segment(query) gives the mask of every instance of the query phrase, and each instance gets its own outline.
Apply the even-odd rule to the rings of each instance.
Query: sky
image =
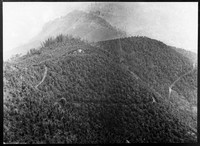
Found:
[[[56,18],[66,15],[66,14],[74,9],[79,8],[82,4],[82,2],[70,2],[66,3],[58,2],[60,3],[54,2],[3,2],[3,47],[5,50],[9,50],[13,48],[23,44],[26,43],[40,31],[41,31],[43,25],[47,22]]]
[[[173,46],[178,47],[192,51],[197,53],[198,43],[198,3],[196,2],[169,2],[167,3],[162,2],[158,3],[142,3],[145,11],[141,13],[147,13],[143,15],[146,15],[145,19],[150,19],[146,21],[149,23],[150,21],[150,30],[152,26],[156,29],[151,29],[155,31],[156,32],[151,32],[154,34],[155,39],[164,39],[160,41],[162,41],[168,45],[172,45]]]
[[[41,31],[43,25],[49,21],[54,19],[65,15],[69,12],[75,9],[82,9],[91,3],[87,2],[3,2],[3,48],[4,56],[6,56],[6,53],[10,50],[26,43],[37,34]],[[142,2],[141,4],[145,7],[147,12],[151,12],[151,15],[157,15],[151,10],[157,9],[156,14],[160,11],[165,12],[167,16],[169,14],[168,18],[174,18],[169,20],[173,21],[169,23],[174,25],[167,25],[174,31],[171,31],[177,33],[181,32],[181,34],[177,35],[177,39],[181,39],[180,37],[185,35],[177,46],[178,47],[184,47],[194,52],[197,52],[197,35],[198,19],[197,21],[198,13],[198,3],[148,3]],[[188,39],[187,44],[184,39]],[[172,38],[172,46],[173,42],[174,38]]]

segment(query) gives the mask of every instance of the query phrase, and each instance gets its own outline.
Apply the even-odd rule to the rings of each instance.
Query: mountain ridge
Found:
[[[64,16],[48,22],[43,27],[41,32],[30,42],[24,45],[22,50],[14,50],[18,53],[23,51],[22,55],[17,55],[9,60],[3,62],[3,100],[4,109],[3,138],[4,143],[19,143],[38,144],[42,143],[49,144],[57,143],[70,144],[78,143],[82,144],[115,143],[159,143],[197,143],[197,58],[196,54],[188,51],[171,46],[160,40],[145,36],[141,36],[129,35],[128,29],[122,25],[128,23],[129,13],[135,12],[134,16],[139,16],[141,10],[147,12],[136,2],[134,9],[125,10],[130,7],[125,4],[111,3],[101,4],[97,3],[83,11],[77,10],[71,12]],[[130,21],[136,21],[132,26],[134,31],[140,34],[152,34],[156,27],[153,24],[152,29],[146,25],[149,19],[145,20],[143,16],[141,17],[135,17]],[[160,16],[159,20],[164,20]]]
[[[41,43],[45,40],[50,37],[55,37],[60,34],[68,35],[72,35],[75,37],[80,37],[89,41],[95,41],[106,40],[119,37],[126,36],[125,32],[122,31],[113,27],[105,20],[100,17],[97,16],[90,13],[87,13],[83,11],[79,10],[75,10],[60,18],[47,22],[43,27],[43,28],[39,34],[32,38],[28,43],[11,50],[12,55],[13,54],[24,54],[29,50],[32,48],[36,48],[40,47]]]
[[[164,96],[166,92],[161,92],[162,88],[154,90],[150,89],[144,79],[148,77],[146,73],[148,67],[155,66],[154,61],[152,65],[145,66],[147,62],[152,63],[147,55],[151,52],[156,51],[159,55],[169,57],[171,53],[175,55],[171,59],[174,66],[182,63],[184,70],[190,70],[190,65],[189,60],[178,53],[174,53],[173,49],[168,48],[168,56],[164,50],[168,46],[163,43],[144,37],[131,37],[99,42],[93,44],[93,46],[78,39],[65,37],[59,42],[48,40],[44,47],[39,49],[40,53],[34,52],[21,57],[12,62],[4,64],[4,104],[5,108],[4,125],[4,142],[35,143],[123,143],[127,140],[132,143],[137,142],[196,142],[192,129],[195,125],[191,113],[174,105],[179,103],[175,101],[170,101]],[[131,60],[137,58],[137,62],[143,64],[143,68],[137,73],[137,67],[133,68],[134,64]],[[159,58],[155,55],[151,59],[155,58],[161,63],[157,66],[162,68],[162,63],[170,59]],[[139,78],[138,79],[132,76],[129,70],[136,74]],[[44,79],[45,65],[48,69]],[[178,75],[182,74],[180,66],[178,69]],[[40,84],[38,88],[41,92],[35,89],[35,85]],[[169,76],[174,76],[175,72],[170,72]],[[174,67],[167,65],[167,70]],[[10,121],[11,114],[15,120]],[[162,95],[161,99],[155,91]],[[19,79],[21,75],[25,80]],[[176,58],[177,64],[173,63]],[[55,43],[48,43],[48,41],[52,41]],[[166,84],[163,79],[163,86]],[[128,58],[126,54],[131,54]],[[152,86],[152,82],[147,81]],[[14,131],[15,135],[10,134]],[[167,76],[163,78],[171,78]],[[28,133],[23,135],[20,133]],[[120,60],[123,55],[124,58]]]

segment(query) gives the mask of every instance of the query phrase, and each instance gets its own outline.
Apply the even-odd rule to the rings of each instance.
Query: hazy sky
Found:
[[[86,7],[90,2],[3,2],[3,45],[4,53],[9,50],[23,44],[28,42],[31,38],[38,34],[44,24],[50,20],[63,16],[74,9]],[[159,9],[167,14],[171,15],[176,23],[172,25],[172,29],[180,28],[178,31],[183,31],[187,35],[191,37],[188,37],[189,42],[187,43],[192,47],[187,47],[196,53],[197,47],[197,30],[198,22],[197,18],[198,14],[198,3],[165,3],[167,4],[161,3],[162,4],[156,3],[141,3],[149,9]],[[175,21],[176,17],[181,18],[179,22]],[[152,15],[154,15],[153,12],[152,10]]]
[[[3,37],[4,37],[3,41],[3,45],[5,50],[11,49],[20,45],[21,44],[25,43],[38,33],[42,28],[43,25],[50,20],[52,20],[58,17],[65,15],[69,12],[83,5],[82,4],[81,2],[67,2],[69,3],[63,2],[32,2],[3,2]]]
[[[146,22],[150,23],[150,28],[148,29],[156,31],[157,29],[157,32],[152,32],[153,35],[154,33],[154,38],[157,39],[164,39],[160,41],[162,41],[168,45],[170,45],[181,48],[191,50],[189,51],[197,52],[198,44],[198,3],[196,2],[169,2],[167,3],[162,2],[158,3],[142,3],[144,12],[140,12],[142,13],[146,16],[145,19],[147,20]],[[157,28],[155,29],[151,29],[151,27]]]

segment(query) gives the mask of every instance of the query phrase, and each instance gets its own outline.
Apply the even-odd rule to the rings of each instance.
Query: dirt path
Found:
[[[45,70],[43,78],[40,82],[40,83],[35,86],[36,89],[38,89],[38,86],[43,83],[43,82],[45,79],[47,74],[47,70],[48,70],[46,66],[45,65]]]
[[[177,82],[183,77],[188,74],[192,72],[195,68],[195,63],[193,63],[193,67],[192,70],[189,71],[177,78],[169,87],[169,99],[170,99],[172,88],[175,84]]]
[[[35,87],[36,90],[43,92],[44,91],[39,90],[38,87],[40,85],[43,83],[46,77],[48,69],[46,65],[44,65],[45,67],[45,71],[42,79]],[[32,64],[31,66],[38,66],[43,63],[47,61],[51,61],[55,59],[56,58],[51,58],[53,57],[46,59],[47,60],[40,61],[40,62],[36,64]],[[83,46],[85,45],[83,45],[77,45],[73,46],[70,47]],[[60,69],[60,73],[62,73],[62,68],[58,66]],[[26,70],[27,72],[27,67],[25,68]],[[16,66],[15,68],[17,68]]]

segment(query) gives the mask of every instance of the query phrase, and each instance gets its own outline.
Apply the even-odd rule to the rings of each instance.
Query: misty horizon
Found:
[[[117,4],[122,5],[122,11],[113,10],[116,15],[123,15],[118,17],[123,18],[126,23],[124,27],[128,33],[134,36],[140,35],[141,36],[145,36],[162,41],[168,45],[187,50],[197,53],[197,3],[158,3],[140,2],[136,3],[132,2],[125,3],[117,2]],[[74,10],[80,10],[87,11],[89,5],[95,2],[78,2],[74,3],[70,2],[60,3],[28,3],[24,2],[22,3],[3,3],[3,38],[4,58],[8,58],[11,50],[27,43],[32,39],[39,33],[41,32],[45,24],[65,16],[70,12]],[[125,9],[125,8],[127,8],[128,14]],[[102,2],[101,4],[107,4]],[[128,18],[124,18],[125,15]]]

